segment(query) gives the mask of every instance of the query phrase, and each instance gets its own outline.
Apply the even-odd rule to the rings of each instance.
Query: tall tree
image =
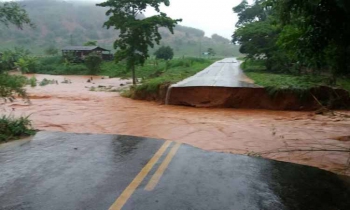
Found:
[[[269,15],[272,13],[271,8],[265,7],[266,0],[256,0],[253,5],[249,5],[246,0],[243,0],[239,5],[233,8],[233,11],[238,14],[239,20],[236,25],[238,27],[232,36],[233,40],[232,41],[241,45],[240,49],[240,53],[247,54],[247,58],[253,59],[254,58],[265,58],[265,65],[270,71],[272,67],[271,63],[275,63],[276,54],[277,55],[281,54],[276,52],[276,40],[279,33],[279,29],[274,22],[272,15]]]
[[[6,101],[7,99],[12,100],[15,93],[24,98],[26,96],[26,92],[23,87],[26,83],[26,79],[23,77],[14,75],[10,75],[4,72],[7,68],[12,67],[13,63],[15,60],[14,55],[10,55],[11,59],[7,55],[11,53],[5,53],[0,62],[0,97]],[[9,3],[0,4],[0,22],[7,26],[11,23],[21,29],[27,24],[33,26],[25,10],[15,2],[7,2]],[[9,60],[3,60],[9,58]]]
[[[301,52],[299,57],[307,58],[313,65],[315,67],[319,69],[324,68],[330,68],[334,76],[341,74],[350,74],[350,0],[315,0],[311,1],[293,0],[284,1],[268,0],[279,7],[279,16],[284,26],[292,24],[295,26],[299,35],[298,39],[303,41],[299,46]]]
[[[33,25],[30,20],[26,11],[26,10],[16,3],[14,2],[5,2],[4,4],[0,5],[0,22],[7,26],[9,26],[9,24],[12,24],[21,29],[22,29],[24,25],[28,25],[33,26]]]
[[[253,5],[249,5],[247,1],[248,0],[243,0],[240,4],[233,8],[233,11],[238,14],[239,19],[237,23],[236,24],[237,27],[250,23],[257,21],[264,21],[267,19],[268,11],[265,9],[263,3],[267,0],[255,0],[255,2]]]
[[[127,64],[127,69],[132,71],[133,79],[133,84],[136,84],[135,66],[144,64],[149,55],[148,47],[154,47],[154,43],[159,44],[162,37],[159,32],[159,28],[162,27],[168,28],[172,34],[174,28],[181,19],[177,19],[175,20],[160,11],[160,5],[163,4],[167,6],[171,5],[169,0],[108,0],[105,2],[96,5],[109,8],[106,14],[110,19],[104,23],[104,26],[108,28],[114,27],[116,29],[120,30],[119,38],[114,42],[114,48],[117,49],[115,56],[116,63],[125,59]],[[142,15],[148,7],[153,7],[158,14],[150,17],[140,18],[140,15]]]

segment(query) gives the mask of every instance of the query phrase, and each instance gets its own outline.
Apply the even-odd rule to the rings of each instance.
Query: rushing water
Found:
[[[12,112],[16,115],[30,115],[36,129],[42,130],[84,133],[96,133],[119,134],[159,138],[182,142],[204,149],[242,154],[258,155],[278,160],[310,165],[336,172],[350,175],[350,170],[346,171],[344,167],[348,165],[349,153],[335,151],[331,152],[320,151],[312,152],[306,150],[321,150],[325,149],[336,150],[350,149],[350,141],[342,136],[350,136],[350,112],[337,112],[337,116],[333,117],[327,116],[316,116],[308,112],[284,112],[257,110],[211,109],[200,109],[188,107],[167,106],[145,101],[137,101],[121,97],[118,92],[97,92],[89,91],[90,87],[111,86],[118,88],[130,82],[118,79],[106,79],[99,77],[93,77],[92,83],[87,83],[91,76],[61,76],[35,75],[39,81],[45,78],[52,80],[57,80],[58,84],[28,88],[31,104],[26,104],[19,100],[11,104],[7,104],[2,112]],[[60,83],[64,80],[72,82],[68,84]]]

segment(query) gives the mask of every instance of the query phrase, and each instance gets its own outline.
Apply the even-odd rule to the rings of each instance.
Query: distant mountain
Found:
[[[99,45],[106,48],[111,49],[114,41],[118,36],[118,31],[112,29],[108,30],[102,27],[107,18],[105,15],[106,8],[98,7],[91,3],[87,3],[70,1],[46,0],[28,0],[19,2],[24,6],[36,28],[26,28],[22,30],[12,27],[7,28],[6,26],[0,24],[0,50],[16,47],[23,47],[30,50],[36,54],[43,54],[46,48],[53,46],[59,49],[67,45],[81,45],[86,42],[92,40],[97,40]],[[204,52],[209,48],[213,48],[217,55],[222,56],[231,56],[239,54],[238,47],[230,44],[230,40],[215,34],[210,38],[204,36],[205,33],[201,30],[193,28],[181,26],[177,26],[174,35],[164,29],[160,29],[163,39],[160,45],[170,45],[174,50],[176,56],[198,56],[200,52]]]

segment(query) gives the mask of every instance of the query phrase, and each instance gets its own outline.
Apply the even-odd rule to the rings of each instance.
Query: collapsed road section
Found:
[[[320,101],[331,101],[334,109],[342,108],[350,106],[350,97],[348,92],[342,89],[335,89],[323,86],[310,89],[301,94],[291,89],[276,91],[272,94],[266,88],[255,85],[254,82],[245,75],[240,68],[240,62],[233,58],[226,58],[213,64],[204,70],[191,77],[169,87],[166,96],[165,103],[169,105],[180,105],[198,107],[210,107],[233,108],[256,109],[285,110],[315,110],[320,108]]]

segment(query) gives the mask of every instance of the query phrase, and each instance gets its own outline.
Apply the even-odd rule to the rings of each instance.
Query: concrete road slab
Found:
[[[186,79],[178,83],[171,86],[172,87],[192,87],[204,86],[227,87],[258,87],[252,83],[245,75],[240,68],[240,62],[235,58],[226,58],[216,62],[207,68],[193,76]]]
[[[136,137],[113,135],[99,135],[40,132],[30,141],[21,141],[0,145],[0,210],[17,209],[49,210],[102,209],[132,209],[153,210],[198,209],[202,210],[211,209],[232,209],[236,210],[251,209],[292,209],[319,210],[350,209],[350,186],[344,179],[335,174],[311,167],[244,156],[204,151],[190,146],[168,141]]]

